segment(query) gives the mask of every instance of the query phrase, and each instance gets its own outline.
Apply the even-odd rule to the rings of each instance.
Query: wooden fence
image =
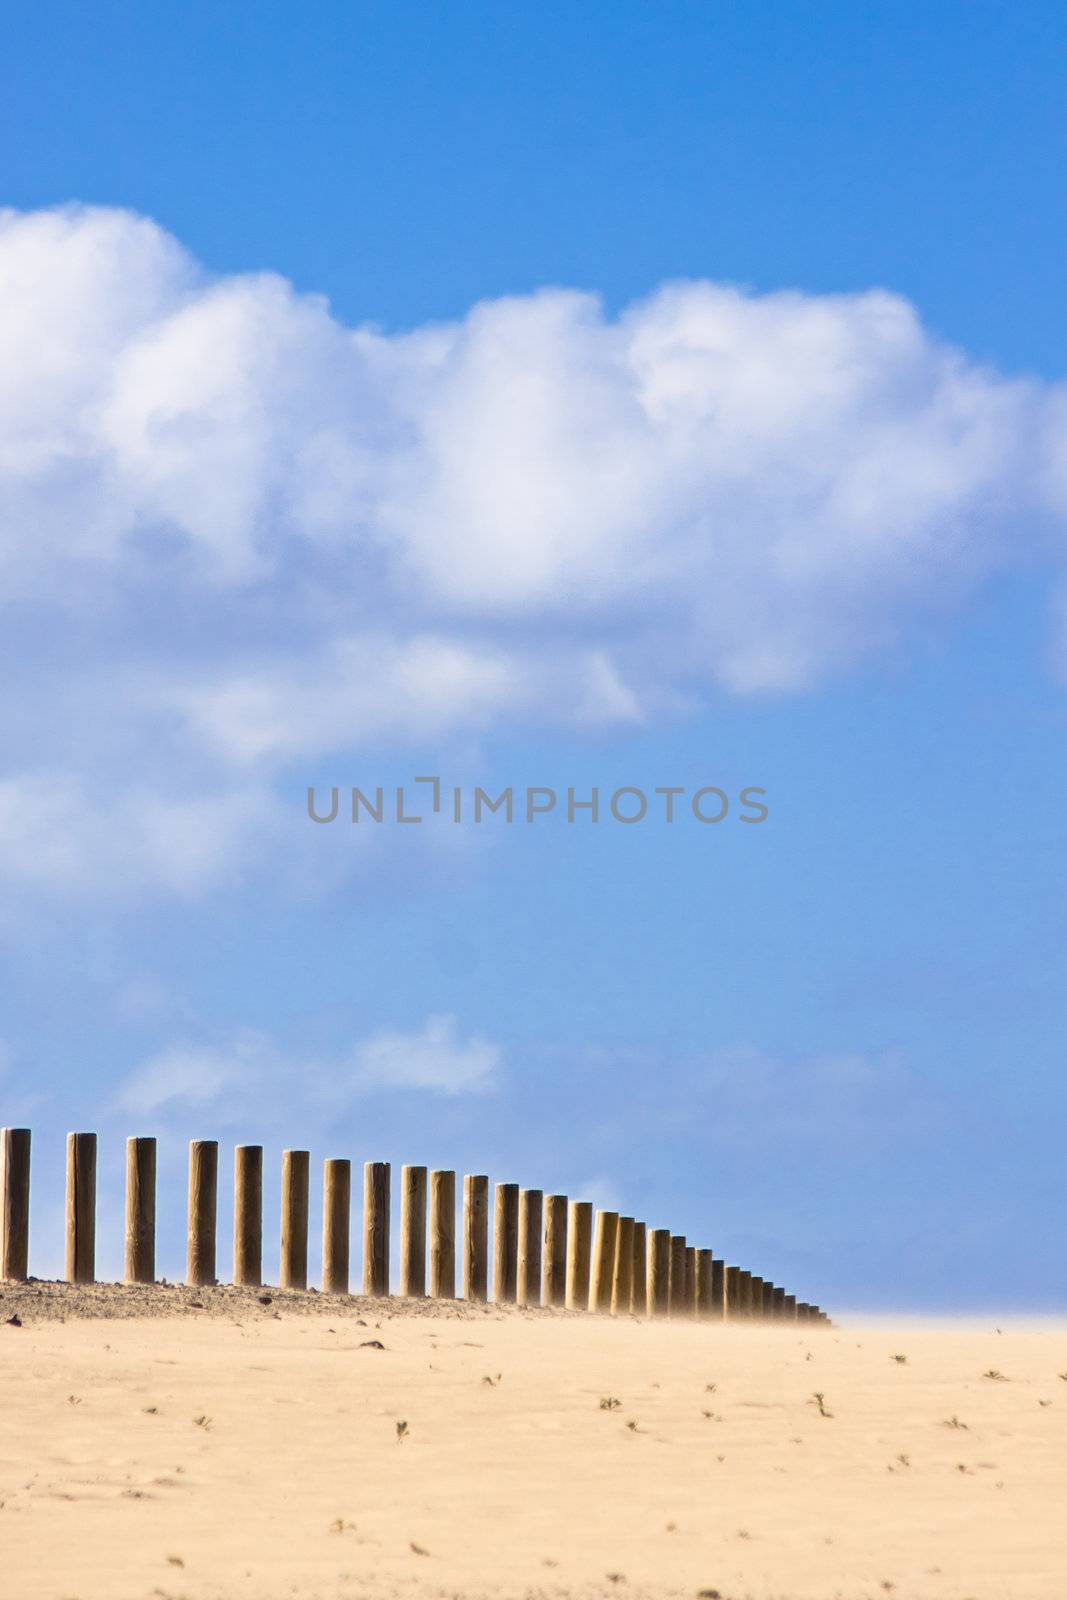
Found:
[[[478,1303],[490,1300],[489,1260],[495,1303],[690,1320],[830,1321],[819,1307],[667,1230],[564,1196],[497,1182],[493,1198],[493,1249],[490,1257],[490,1179],[483,1175],[465,1175],[462,1187],[462,1297]],[[400,1181],[399,1294],[410,1297],[457,1298],[456,1173],[404,1165]],[[97,1135],[71,1132],[67,1139],[65,1278],[74,1284],[95,1281]],[[0,1132],[0,1279],[20,1281],[29,1277],[30,1129],[8,1128]],[[155,1282],[156,1140],[142,1136],[126,1141],[125,1281],[135,1285]],[[200,1287],[217,1283],[218,1142],[198,1139],[189,1144],[187,1282]],[[261,1286],[263,1227],[263,1148],[239,1144],[234,1151],[233,1283]],[[281,1165],[280,1282],[284,1289],[308,1288],[310,1155],[306,1150],[285,1150]],[[334,1294],[350,1293],[351,1162],[329,1158],[323,1166],[322,1290]],[[389,1163],[367,1162],[363,1171],[363,1295],[390,1295],[391,1170]]]

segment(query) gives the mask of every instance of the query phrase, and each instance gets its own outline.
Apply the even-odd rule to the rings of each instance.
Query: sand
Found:
[[[240,1291],[72,1289],[0,1287],[0,1593],[14,1600],[191,1600],[421,1597],[711,1596],[758,1600],[1063,1600],[1067,1592],[1067,1327],[863,1326],[820,1329],[702,1326],[429,1305]]]

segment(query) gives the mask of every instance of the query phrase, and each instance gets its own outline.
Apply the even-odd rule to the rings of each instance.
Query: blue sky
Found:
[[[101,1131],[101,1270],[119,1270],[121,1137],[160,1134],[162,1271],[181,1274],[183,1139],[262,1140],[273,1171],[281,1147],[454,1166],[620,1205],[832,1306],[1063,1308],[1062,1147],[1067,505],[1063,234],[1062,20],[1052,6],[881,6],[433,7],[16,7],[1,148],[0,564],[6,666],[0,780],[0,1121],[35,1127],[34,1265],[58,1267],[62,1134],[77,1125]],[[465,788],[681,786],[765,787],[768,822],[424,826],[310,825],[305,787],[397,785],[427,772]]]

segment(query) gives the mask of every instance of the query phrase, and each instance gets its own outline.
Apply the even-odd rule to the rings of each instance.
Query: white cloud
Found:
[[[379,1089],[414,1088],[434,1090],[446,1095],[486,1090],[498,1076],[502,1061],[502,1052],[497,1045],[480,1036],[460,1037],[457,1018],[449,1015],[435,1015],[428,1018],[422,1029],[409,1033],[381,1030],[358,1046],[354,1056],[357,1082]]]
[[[145,1115],[176,1107],[196,1108],[217,1105],[225,1096],[243,1095],[258,1087],[273,1056],[273,1046],[264,1035],[250,1032],[238,1035],[226,1048],[175,1045],[154,1056],[124,1082],[115,1100],[119,1109]]]
[[[206,887],[235,882],[256,842],[269,836],[276,824],[277,807],[265,792],[251,788],[172,798],[165,783],[152,790],[140,778],[135,788],[126,789],[119,772],[112,788],[100,788],[63,773],[33,773],[0,782],[0,862],[8,889],[55,890],[78,896],[110,895],[140,884],[181,896],[196,895]]]
[[[461,321],[394,336],[338,323],[325,303],[268,274],[211,278],[159,227],[123,211],[74,208],[0,218],[0,563],[10,677],[0,719],[8,766],[0,802],[0,867],[15,879],[102,895],[114,889],[187,894],[234,882],[258,858],[279,810],[273,786],[280,770],[404,739],[428,742],[519,721],[637,724],[712,688],[736,694],[804,691],[901,638],[918,615],[954,605],[989,572],[1060,542],[1067,508],[1067,394],[1035,383],[1008,381],[933,339],[904,300],[889,293],[760,296],[708,282],[670,284],[608,319],[596,297],[558,289],[476,305]]]
[[[331,1056],[291,1054],[269,1035],[248,1028],[211,1044],[179,1042],[160,1051],[129,1074],[118,1090],[114,1109],[148,1115],[209,1107],[225,1122],[248,1115],[248,1107],[254,1103],[261,1118],[273,1108],[288,1106],[298,1086],[305,1110],[318,1116],[338,1114],[351,1102],[367,1094],[413,1088],[448,1097],[485,1092],[496,1084],[504,1061],[501,1046],[478,1034],[464,1036],[454,1015],[432,1015],[413,1031],[380,1030]]]

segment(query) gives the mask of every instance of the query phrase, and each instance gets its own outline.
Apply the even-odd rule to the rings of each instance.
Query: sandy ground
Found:
[[[1067,1593],[1067,1328],[842,1327],[831,1330],[664,1325],[576,1316],[351,1300],[230,1290],[75,1291],[35,1286],[0,1289],[0,1593],[14,1600],[230,1600],[365,1600],[486,1597],[719,1596],[723,1600],[1063,1600]]]

